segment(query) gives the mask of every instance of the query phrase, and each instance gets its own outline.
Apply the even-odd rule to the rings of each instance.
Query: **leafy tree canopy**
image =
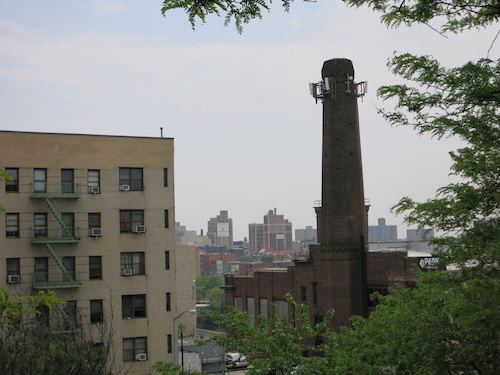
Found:
[[[226,314],[220,315],[220,323],[229,328],[227,334],[215,336],[208,340],[214,342],[228,351],[234,351],[242,353],[250,359],[253,367],[249,372],[250,375],[268,374],[283,375],[291,374],[296,365],[312,366],[312,364],[305,361],[303,356],[306,351],[315,349],[315,338],[324,332],[333,314],[332,310],[322,322],[312,326],[310,320],[308,306],[296,303],[290,295],[285,297],[288,308],[288,314],[279,313],[275,304],[270,305],[269,316],[259,316],[257,321],[253,321],[247,313],[231,308]]]
[[[47,315],[41,319],[37,319],[42,310],[48,311],[57,310],[63,307],[65,303],[57,297],[53,291],[40,293],[34,296],[11,297],[5,288],[0,287],[0,373],[12,375],[39,374],[65,375],[69,374],[82,375],[110,375],[111,373],[108,368],[108,358],[109,342],[102,342],[99,346],[81,331],[76,331],[72,334],[64,333],[58,333],[45,325]],[[61,324],[60,328],[65,328]]]
[[[221,276],[215,275],[201,275],[196,280],[196,288],[197,300],[205,300],[209,291],[214,288],[218,288],[224,285],[224,281]]]
[[[433,241],[444,250],[441,254],[444,264],[456,263],[466,272],[479,268],[483,272],[491,272],[498,269],[500,229],[500,84],[500,62],[482,58],[477,62],[470,62],[458,68],[446,69],[430,56],[415,56],[406,53],[393,58],[390,65],[396,75],[417,85],[404,84],[380,87],[379,94],[383,99],[397,99],[396,108],[392,111],[380,111],[392,125],[412,125],[419,134],[427,133],[439,137],[453,136],[463,140],[463,147],[450,153],[452,160],[452,173],[461,178],[458,182],[439,188],[436,198],[425,202],[416,202],[409,198],[403,198],[395,208],[397,213],[409,212],[406,221],[413,225],[435,227],[447,235]],[[470,261],[476,262],[472,268]]]
[[[194,29],[197,19],[201,20],[204,24],[207,15],[214,14],[218,16],[223,15],[225,19],[224,24],[227,25],[234,19],[235,25],[240,34],[243,30],[243,24],[247,23],[253,19],[262,18],[262,11],[269,11],[271,1],[265,0],[246,0],[242,1],[228,0],[218,0],[214,1],[208,0],[164,0],[162,10],[163,16],[168,11],[174,9],[183,9],[188,15],[189,21]],[[281,0],[285,11],[288,11],[293,0]]]
[[[402,24],[426,23],[438,17],[442,23],[441,31],[459,32],[470,28],[487,26],[497,21],[500,15],[500,3],[496,0],[456,0],[452,1],[434,0],[404,0],[396,2],[387,0],[343,0],[347,5],[356,7],[367,6],[376,11],[383,12],[382,21],[389,26],[396,27]],[[262,13],[270,10],[272,0],[218,0],[214,1],[200,0],[163,0],[162,14],[173,9],[183,9],[187,14],[192,27],[195,27],[197,19],[204,23],[207,15],[213,14],[223,17],[226,26],[234,19],[236,29],[241,33],[243,29],[243,24],[248,23],[252,20],[262,18]],[[281,0],[282,8],[288,12],[293,0]]]
[[[31,314],[39,314],[38,307],[42,306],[51,307],[54,305],[63,305],[64,301],[58,299],[53,291],[46,292],[41,292],[34,296],[26,296],[11,298],[9,293],[4,287],[0,286],[0,329],[8,329],[17,327],[20,320],[24,317]]]

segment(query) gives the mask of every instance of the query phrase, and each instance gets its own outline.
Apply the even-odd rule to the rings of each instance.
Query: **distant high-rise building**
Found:
[[[264,224],[249,224],[249,233],[250,253],[254,253],[264,248],[270,248],[276,251],[287,250],[292,249],[292,223],[285,219],[283,215],[278,215],[276,209],[268,211],[267,215],[264,215]]]
[[[385,218],[378,218],[378,225],[374,226],[368,226],[369,236],[369,242],[380,242],[397,241],[397,225],[386,225]]]
[[[407,241],[414,242],[419,241],[428,240],[434,237],[434,229],[430,229],[421,228],[417,229],[408,229],[407,232]]]
[[[176,226],[175,228],[176,232],[176,244],[180,246],[193,245],[200,246],[198,247],[205,246],[211,246],[211,240],[207,236],[203,236],[202,234],[198,235],[196,231],[192,230],[187,230],[185,226],[181,225],[179,222],[175,222]]]
[[[232,248],[233,240],[233,230],[232,219],[228,215],[228,210],[221,210],[219,215],[215,218],[211,218],[208,222],[208,228],[207,235],[212,241],[212,246],[223,247],[230,249]]]
[[[315,229],[311,226],[306,226],[306,228],[304,229],[296,229],[295,232],[295,241],[300,242],[317,242],[317,230]]]

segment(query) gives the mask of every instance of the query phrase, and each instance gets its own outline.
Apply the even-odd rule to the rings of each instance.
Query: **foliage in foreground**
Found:
[[[256,322],[252,321],[247,313],[230,308],[228,312],[220,316],[220,323],[229,328],[227,334],[216,336],[208,340],[214,342],[228,351],[234,351],[242,353],[250,359],[253,367],[249,372],[249,375],[268,374],[271,369],[274,375],[289,375],[297,365],[305,365],[304,352],[314,350],[316,337],[324,331],[332,316],[332,312],[320,323],[312,325],[309,318],[309,312],[307,306],[295,302],[290,296],[285,297],[288,307],[288,313],[286,317],[283,312],[278,312],[276,305],[271,304],[268,317],[261,315]],[[291,320],[287,319],[290,315]]]
[[[224,281],[222,277],[218,275],[203,275],[196,278],[196,301],[205,301],[207,298],[210,291],[215,288],[219,288],[224,285]]]
[[[181,369],[181,365],[174,365],[170,362],[157,361],[150,367],[154,370],[158,372],[162,375],[177,375]],[[184,370],[183,374],[190,375],[200,375],[205,374],[202,372],[195,371],[189,370]]]
[[[426,24],[437,18],[443,22],[441,31],[459,32],[467,29],[484,27],[497,21],[500,15],[500,5],[497,0],[456,0],[448,2],[437,0],[411,0],[396,2],[385,0],[342,0],[348,5],[354,7],[368,6],[374,10],[383,13],[382,21],[389,26],[396,27],[402,24],[409,25],[416,23]],[[243,1],[229,0],[206,1],[202,0],[163,0],[162,14],[175,9],[181,9],[185,11],[193,28],[195,27],[197,19],[204,23],[208,15],[224,16],[224,24],[227,25],[234,20],[237,31],[241,33],[244,25],[254,19],[262,19],[262,12],[270,12],[272,0],[247,0]],[[288,12],[293,0],[280,0],[284,10]],[[303,0],[307,2],[314,2],[311,0]]]
[[[109,342],[105,342],[98,344],[87,338],[83,331],[76,331],[72,333],[55,333],[53,327],[49,328],[44,324],[46,319],[37,319],[45,308],[55,310],[64,306],[64,302],[57,298],[53,292],[41,293],[35,296],[30,296],[11,298],[5,288],[0,287],[0,374],[18,375],[35,374],[68,375],[109,375],[108,366]]]

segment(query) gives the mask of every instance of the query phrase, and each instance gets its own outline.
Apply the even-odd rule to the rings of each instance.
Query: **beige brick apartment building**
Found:
[[[174,173],[174,152],[173,139],[0,131],[0,168],[12,175],[12,180],[0,187],[0,204],[6,208],[6,214],[0,216],[0,285],[5,285],[11,295],[33,294],[40,290],[55,290],[58,296],[68,302],[62,313],[65,323],[56,325],[58,330],[86,329],[96,335],[105,322],[112,325],[115,368],[133,374],[149,374],[151,365],[157,360],[172,361],[175,349],[172,333],[174,318],[195,306],[190,294],[194,274],[190,265],[192,256],[184,252],[177,254],[175,248]],[[194,317],[185,313],[176,323],[187,325],[187,335],[194,332]],[[56,327],[52,313],[44,319],[46,324]]]

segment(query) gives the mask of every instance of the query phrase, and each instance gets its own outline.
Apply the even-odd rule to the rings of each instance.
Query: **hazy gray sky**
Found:
[[[248,223],[261,222],[267,210],[275,208],[293,223],[294,230],[315,224],[313,201],[321,199],[321,106],[309,96],[308,83],[319,81],[323,60],[340,57],[353,60],[357,81],[368,81],[368,94],[359,104],[366,196],[371,201],[370,224],[375,225],[378,217],[385,217],[388,224],[399,224],[399,238],[405,237],[402,219],[391,214],[389,208],[405,195],[421,200],[433,197],[436,188],[447,183],[450,161],[447,152],[458,146],[454,140],[439,141],[417,136],[410,128],[391,128],[376,112],[376,107],[384,105],[375,96],[376,87],[396,81],[386,68],[387,59],[396,51],[431,55],[452,66],[486,55],[496,31],[471,32],[446,38],[426,26],[390,30],[380,24],[379,15],[367,9],[349,9],[340,1],[296,2],[288,15],[276,5],[270,13],[246,26],[243,35],[238,35],[233,26],[223,27],[223,19],[211,17],[193,31],[184,12],[178,11],[161,16],[161,1],[124,1],[0,0],[0,129],[7,130],[146,136],[159,136],[161,126],[165,137],[175,137],[176,219],[192,230],[206,229],[208,219],[227,209],[234,222],[235,240],[248,236]],[[490,58],[498,58],[498,42],[490,52]]]

